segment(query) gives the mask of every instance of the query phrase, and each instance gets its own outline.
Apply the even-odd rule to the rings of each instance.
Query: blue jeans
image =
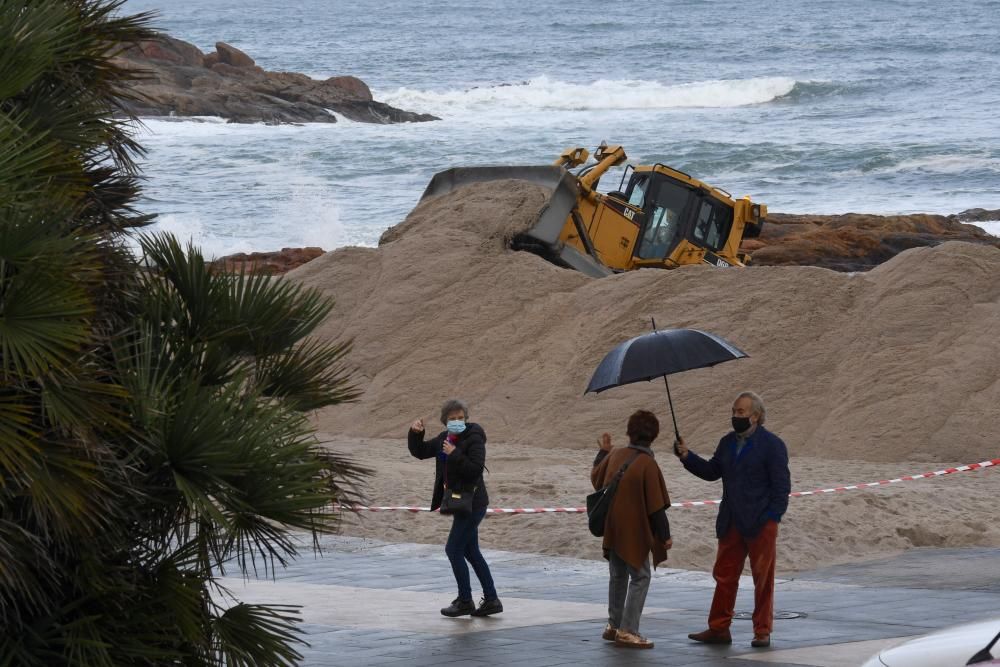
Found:
[[[638,632],[640,619],[649,587],[651,574],[648,557],[641,568],[637,569],[629,565],[612,550],[608,555],[610,575],[609,592],[609,623],[612,627],[634,633]]]
[[[458,597],[462,600],[472,600],[472,596],[469,571],[466,560],[471,563],[483,589],[483,596],[488,600],[496,599],[497,595],[489,568],[479,548],[478,539],[478,527],[487,514],[484,508],[465,516],[454,515],[452,527],[446,545],[446,550],[458,587]]]

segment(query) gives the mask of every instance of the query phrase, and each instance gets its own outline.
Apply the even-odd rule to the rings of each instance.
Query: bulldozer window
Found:
[[[632,179],[628,189],[628,196],[627,200],[629,204],[638,208],[642,209],[645,202],[646,191],[649,181],[648,177],[643,176],[639,177],[637,176]]]
[[[655,202],[649,214],[643,234],[636,255],[642,259],[661,259],[666,257],[675,244],[683,212],[691,194],[687,188],[667,180],[662,180],[655,195]]]
[[[638,251],[638,256],[643,259],[660,259],[665,257],[670,249],[677,234],[678,224],[678,214],[667,208],[660,206],[655,206],[650,217]]]
[[[732,223],[733,214],[730,208],[704,199],[700,204],[697,218],[692,233],[694,241],[710,250],[719,251],[726,243]]]

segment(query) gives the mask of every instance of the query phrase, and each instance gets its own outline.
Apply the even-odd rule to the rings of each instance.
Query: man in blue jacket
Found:
[[[722,438],[713,456],[707,461],[688,449],[682,437],[676,444],[675,453],[689,472],[707,481],[723,480],[723,495],[716,523],[719,546],[713,571],[716,587],[706,631],[688,635],[691,640],[712,644],[731,644],[730,626],[734,613],[739,580],[748,554],[755,588],[755,602],[753,616],[754,638],[750,644],[755,647],[769,647],[773,621],[773,598],[778,525],[787,508],[790,488],[787,448],[780,438],[764,428],[765,408],[761,398],[753,392],[743,392],[737,398],[732,407],[732,431]]]

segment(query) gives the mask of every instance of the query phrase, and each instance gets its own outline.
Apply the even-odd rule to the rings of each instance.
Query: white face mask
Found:
[[[466,424],[464,420],[448,420],[446,426],[448,433],[458,434],[462,433],[466,428]]]

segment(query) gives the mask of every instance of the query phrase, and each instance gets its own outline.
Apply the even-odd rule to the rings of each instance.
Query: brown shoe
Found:
[[[709,644],[727,645],[732,643],[732,639],[729,630],[719,631],[708,629],[699,633],[692,633],[688,635],[689,639],[702,643]]]
[[[770,634],[759,634],[755,633],[754,638],[751,642],[751,646],[757,648],[770,647]]]
[[[623,630],[618,630],[615,642],[615,646],[630,648],[651,649],[654,647],[654,643],[638,634]]]
[[[615,641],[617,633],[617,628],[614,628],[609,622],[606,626],[602,635],[602,639],[608,641]]]

